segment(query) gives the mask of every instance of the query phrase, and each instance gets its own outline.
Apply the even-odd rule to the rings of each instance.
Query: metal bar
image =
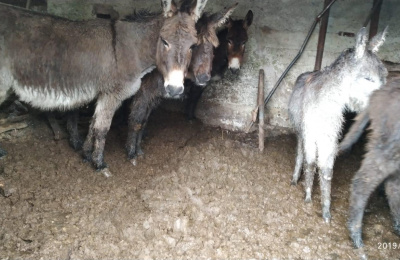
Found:
[[[273,88],[268,95],[264,102],[265,106],[269,101],[272,96],[281,82],[291,68],[297,61],[300,57],[304,50],[315,28],[317,23],[325,13],[327,11],[328,11],[333,4],[337,0],[331,0],[330,4],[318,15],[311,26],[309,31],[297,55],[296,56],[289,65],[278,80]]]
[[[380,12],[383,0],[374,0],[373,3],[373,5],[371,19],[369,33],[369,39],[370,39],[376,35],[378,30],[379,20]]]
[[[259,73],[258,92],[259,120],[259,151],[263,153],[264,147],[265,134],[264,129],[264,112],[265,106],[263,105],[264,99],[264,70],[260,69]]]
[[[27,0],[26,7],[26,9],[30,9],[31,5],[31,0]]]
[[[378,7],[379,3],[380,5],[383,0],[380,0],[378,3],[374,4],[374,5],[367,17],[363,24],[363,27],[366,27],[371,19],[372,15]]]
[[[317,47],[317,53],[316,57],[314,70],[320,70],[321,68],[322,61],[324,49],[326,35],[329,17],[329,8],[326,13],[323,16],[321,20],[319,35]],[[329,5],[330,1],[331,0],[325,0],[324,4],[324,8],[325,8]]]

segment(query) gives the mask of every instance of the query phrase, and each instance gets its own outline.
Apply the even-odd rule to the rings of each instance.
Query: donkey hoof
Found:
[[[107,178],[112,176],[112,175],[108,168],[104,168],[98,171]]]
[[[137,158],[135,158],[137,157],[133,158],[129,160],[133,166],[136,166],[137,164]]]
[[[292,180],[290,184],[292,185],[290,186],[297,186],[297,180]]]
[[[361,236],[361,232],[351,232],[351,238],[353,242],[353,244],[356,249],[361,248],[364,246]]]
[[[329,216],[325,216],[324,214],[323,218],[325,223],[328,224],[329,224],[331,220],[331,216],[329,213]]]
[[[136,154],[139,156],[143,156],[144,154],[145,153],[141,150],[143,149],[138,148]]]
[[[400,235],[400,221],[395,221],[394,226],[393,224],[394,232],[394,233],[398,235],[399,237]]]
[[[0,148],[0,159],[5,157],[7,154],[8,153],[4,150]]]
[[[82,140],[70,139],[69,141],[69,145],[76,151],[78,151],[82,149],[83,145],[83,144]]]

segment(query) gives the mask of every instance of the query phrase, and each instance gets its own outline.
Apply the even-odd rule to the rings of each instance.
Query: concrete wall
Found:
[[[265,89],[266,96],[280,76],[298,52],[316,16],[323,8],[323,0],[248,0],[239,2],[239,6],[234,13],[234,18],[243,18],[250,8],[254,14],[253,23],[250,28],[250,38],[246,48],[246,63],[237,78],[227,72],[223,80],[210,84],[205,91],[197,109],[196,116],[206,124],[218,125],[228,129],[239,130],[244,130],[250,120],[251,112],[256,105],[258,78],[258,69],[264,69],[266,78]],[[337,1],[331,8],[323,62],[323,67],[328,65],[345,49],[353,46],[356,39],[337,35],[339,31],[355,33],[360,29],[372,6],[372,0],[349,0]],[[290,127],[287,112],[287,105],[295,80],[300,73],[313,70],[315,59],[319,26],[317,26],[302,56],[297,62],[283,81],[267,106],[266,121],[271,127],[285,128]],[[147,8],[154,10],[160,10],[160,4],[158,0],[133,0],[128,1],[94,0],[88,1],[66,0],[48,0],[48,10],[52,13],[76,19],[89,19],[94,17],[92,11],[94,2],[111,6],[122,15],[131,13],[134,9]],[[385,60],[400,63],[400,27],[398,23],[398,15],[400,11],[400,0],[384,0],[380,16],[379,31],[389,24],[389,34],[378,55]],[[220,1],[209,0],[205,11],[216,11],[235,2],[226,0]]]

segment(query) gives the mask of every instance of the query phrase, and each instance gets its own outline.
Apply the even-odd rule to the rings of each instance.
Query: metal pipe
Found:
[[[317,47],[317,52],[316,57],[314,70],[320,70],[321,68],[322,61],[324,49],[325,42],[327,29],[328,25],[329,15],[329,8],[326,13],[323,16],[321,20],[320,27],[318,42]],[[326,8],[330,2],[330,0],[325,0],[324,4],[324,8]]]
[[[268,95],[264,102],[264,105],[266,105],[272,96],[283,79],[291,68],[300,57],[304,50],[314,29],[315,29],[317,23],[325,13],[327,11],[328,11],[333,4],[337,0],[331,0],[330,4],[318,15],[311,26],[309,31],[304,42],[303,43],[297,55],[296,56],[289,65],[278,80],[273,88]]]
[[[371,19],[372,15],[378,7],[379,3],[380,5],[383,0],[379,0],[379,2],[377,3],[373,2],[375,3],[373,7],[369,13],[366,19],[363,24],[363,27],[366,27]]]
[[[374,0],[373,3],[373,5],[371,19],[369,33],[369,39],[370,39],[376,35],[378,30],[379,20],[380,12],[383,0]]]

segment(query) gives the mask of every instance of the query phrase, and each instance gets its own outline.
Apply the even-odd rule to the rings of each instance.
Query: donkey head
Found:
[[[247,32],[249,27],[252,23],[253,19],[253,11],[249,10],[244,20],[233,20],[230,18],[227,26],[228,28],[227,40],[228,42],[227,54],[228,58],[228,67],[231,71],[236,73],[241,67],[243,62],[243,58],[245,51],[245,45],[248,39],[248,34]]]
[[[195,84],[200,86],[204,86],[211,78],[212,63],[214,55],[213,51],[215,47],[219,46],[219,41],[217,35],[217,29],[222,26],[237,7],[238,3],[237,3],[230,7],[231,8],[226,8],[217,13],[211,15],[203,14],[196,24],[199,42],[197,47],[193,51],[193,53],[189,69],[190,77]]]
[[[358,33],[356,37],[356,44],[354,49],[349,50],[350,60],[344,62],[349,64],[350,68],[349,75],[351,79],[352,92],[351,96],[357,95],[359,98],[358,104],[352,105],[359,108],[354,110],[363,109],[367,103],[370,95],[373,91],[379,88],[386,83],[386,79],[388,72],[385,66],[376,54],[383,43],[384,43],[387,30],[387,26],[383,32],[378,34],[368,42],[368,34],[364,26]]]
[[[195,0],[197,1],[186,0],[178,10],[174,0],[161,0],[164,16],[166,18],[160,32],[159,38],[157,44],[156,61],[157,67],[163,76],[164,80],[164,86],[168,95],[172,97],[182,94],[184,89],[183,81],[189,66],[192,54],[192,51],[198,42],[195,24],[204,9],[207,0]]]

